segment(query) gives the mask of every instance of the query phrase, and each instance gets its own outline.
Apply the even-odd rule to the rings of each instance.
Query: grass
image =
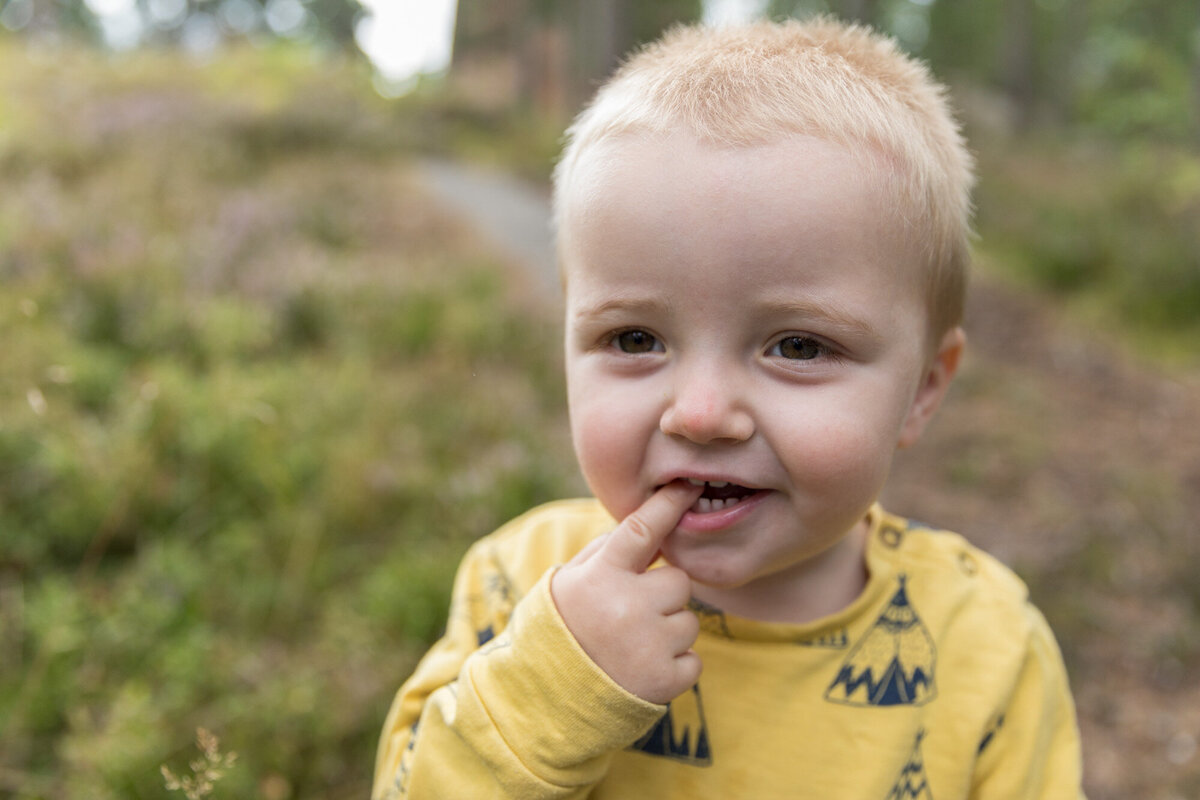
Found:
[[[0,453],[0,794],[17,798],[171,797],[159,768],[186,763],[196,728],[206,728],[238,755],[211,796],[325,798],[366,796],[376,740],[390,694],[442,627],[454,565],[470,541],[533,503],[579,490],[567,446],[554,319],[523,299],[522,285],[411,188],[405,165],[433,116],[375,99],[359,67],[284,50],[245,51],[203,66],[155,53],[112,59],[73,50],[39,60],[7,40],[0,47],[0,100],[7,122],[0,149]]]

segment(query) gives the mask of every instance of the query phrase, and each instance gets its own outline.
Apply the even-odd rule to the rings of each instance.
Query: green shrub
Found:
[[[1200,353],[1193,344],[1200,333],[1200,197],[1200,158],[1188,151],[1130,144],[1121,149],[1112,145],[1070,146],[1025,143],[1022,150],[985,162],[978,203],[981,246],[988,262],[1070,302],[1092,321],[1116,336],[1123,335],[1156,357],[1194,362]]]
[[[40,110],[16,115],[0,146],[0,469],[0,772],[24,776],[16,798],[166,798],[162,764],[182,776],[197,727],[211,730],[238,758],[212,796],[365,797],[379,725],[399,682],[442,628],[454,566],[469,543],[527,505],[578,490],[566,437],[554,320],[511,294],[502,268],[433,211],[408,183],[402,127],[420,115],[380,107],[345,64],[289,57],[284,51],[240,52],[206,66],[182,65],[163,53],[106,60],[68,51],[59,63],[26,64],[20,51],[0,41],[0,107]]]

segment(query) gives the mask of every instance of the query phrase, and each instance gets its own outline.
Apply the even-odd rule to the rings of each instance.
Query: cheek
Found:
[[[803,423],[791,426],[785,434],[787,452],[787,469],[794,479],[812,488],[838,494],[846,493],[872,495],[880,489],[887,475],[895,448],[896,435],[894,415],[881,409],[875,409],[873,414],[863,414],[862,404],[846,403],[835,407],[827,413]]]
[[[623,410],[620,404],[584,391],[577,394],[573,391],[570,397],[570,415],[573,443],[583,475],[592,491],[618,520],[636,507],[640,499],[639,471],[648,442],[635,415]]]

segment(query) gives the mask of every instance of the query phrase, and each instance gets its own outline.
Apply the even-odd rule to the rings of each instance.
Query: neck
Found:
[[[714,587],[693,583],[693,596],[700,601],[734,615],[760,621],[799,624],[808,623],[841,611],[858,598],[866,586],[868,576],[865,548],[869,525],[865,519],[847,535],[825,551],[791,568],[767,575],[739,587]]]

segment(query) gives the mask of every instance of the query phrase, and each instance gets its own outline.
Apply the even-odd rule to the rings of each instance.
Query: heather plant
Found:
[[[240,53],[203,67],[154,53],[112,61],[71,51],[56,64],[5,43],[0,49],[0,106],[16,110],[0,144],[0,433],[0,795],[76,799],[205,795],[223,770],[210,796],[364,797],[387,695],[442,627],[453,566],[471,540],[530,503],[577,491],[562,419],[554,317],[525,298],[524,280],[428,203],[409,180],[404,111],[373,98],[354,66],[275,51]],[[207,729],[198,769],[164,778],[159,766],[181,763],[196,728]],[[216,737],[240,758],[234,770],[215,753]]]
[[[212,794],[215,785],[236,762],[236,752],[220,753],[219,737],[200,727],[196,735],[197,748],[201,751],[201,757],[189,762],[189,772],[178,777],[166,764],[161,767],[165,787],[169,790],[182,792],[188,800],[199,800]]]

